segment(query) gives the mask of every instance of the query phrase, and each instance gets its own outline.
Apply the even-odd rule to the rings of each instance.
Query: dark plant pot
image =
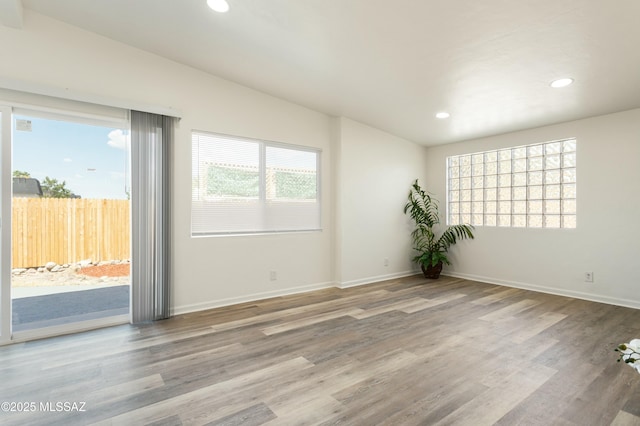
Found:
[[[430,265],[426,267],[422,264],[421,267],[424,277],[430,279],[438,279],[442,270],[443,266],[443,262],[439,262],[434,266]]]

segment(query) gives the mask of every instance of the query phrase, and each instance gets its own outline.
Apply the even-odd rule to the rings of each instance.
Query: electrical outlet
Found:
[[[584,281],[587,282],[594,282],[594,279],[593,272],[585,272],[584,277]]]
[[[277,272],[275,271],[270,271],[270,280],[273,281],[277,280]]]
[[[386,258],[384,260],[384,265],[385,267],[389,266],[389,260],[390,259]]]

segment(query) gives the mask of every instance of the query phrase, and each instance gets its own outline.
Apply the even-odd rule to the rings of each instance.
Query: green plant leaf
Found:
[[[446,229],[438,241],[438,243],[442,249],[446,251],[451,245],[456,244],[457,241],[469,238],[470,239],[474,239],[473,230],[474,229],[471,225],[465,224],[460,224],[458,225],[453,225]]]

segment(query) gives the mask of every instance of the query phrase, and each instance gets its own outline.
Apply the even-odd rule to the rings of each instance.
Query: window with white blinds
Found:
[[[210,133],[192,132],[192,236],[303,231],[320,230],[320,206],[319,187],[320,153],[318,149]]]

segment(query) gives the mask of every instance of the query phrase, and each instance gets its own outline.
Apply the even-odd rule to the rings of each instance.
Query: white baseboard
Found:
[[[340,283],[336,283],[337,287],[342,289],[364,285],[371,284],[383,281],[411,276],[420,273],[413,270],[409,271],[405,271],[397,273],[375,276],[365,278],[356,280],[348,281]]]
[[[227,306],[243,303],[256,301],[276,297],[298,294],[335,287],[337,285],[333,282],[327,282],[325,283],[319,283],[280,290],[269,291],[265,292],[255,293],[239,297],[229,298],[210,301],[187,305],[178,306],[171,308],[171,315],[177,315],[217,308]]]
[[[239,297],[229,298],[173,307],[171,310],[171,316],[195,312],[238,304],[256,301],[276,297],[299,294],[319,290],[336,287],[341,289],[375,283],[383,281],[411,276],[419,273],[412,270],[398,273],[370,277],[362,279],[345,282],[331,282],[319,283],[286,289],[251,294]]]
[[[243,303],[257,301],[275,297],[293,295],[335,287],[342,289],[376,283],[393,279],[402,278],[418,274],[419,271],[411,270],[398,273],[382,275],[344,282],[328,282],[258,293],[238,297],[222,299],[187,305],[178,306],[171,309],[171,315],[179,315]],[[640,309],[640,301],[633,301],[605,296],[591,293],[560,289],[527,283],[497,279],[490,277],[446,271],[442,275],[504,286],[569,297],[631,308]]]
[[[569,290],[543,286],[527,283],[497,279],[483,276],[446,271],[442,275],[493,284],[551,294],[613,305],[637,309],[640,309],[640,301],[629,300],[616,298],[592,293]]]

